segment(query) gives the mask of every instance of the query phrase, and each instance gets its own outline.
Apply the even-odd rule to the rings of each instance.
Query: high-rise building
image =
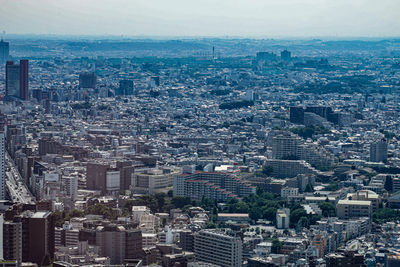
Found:
[[[15,97],[19,97],[20,89],[20,80],[19,82],[20,76],[20,66],[16,64],[15,65],[13,61],[7,61],[6,66],[6,71],[5,69],[6,75],[6,88],[5,95],[8,96]]]
[[[237,267],[242,266],[242,262],[243,246],[242,241],[239,237],[235,235],[231,235],[221,232],[214,230],[202,230],[195,235],[194,248],[196,261],[200,261],[215,264],[219,266],[226,267]]]
[[[20,60],[20,64],[16,64],[12,61],[7,61],[6,66],[6,96],[19,98],[23,100],[29,100],[29,60]]]
[[[3,226],[3,254],[4,260],[15,260],[19,262],[20,264],[22,261],[22,226],[21,222],[14,222],[6,221]]]
[[[94,72],[84,72],[79,75],[79,84],[80,88],[92,88],[94,89],[96,87],[97,77]]]
[[[20,98],[23,100],[29,100],[29,61],[27,60],[20,60]]]
[[[96,245],[100,247],[101,252],[99,253],[103,256],[106,256],[110,258],[110,264],[123,264],[125,257],[126,235],[124,226],[109,225],[106,226],[101,226],[97,227],[96,232]]]
[[[304,160],[313,166],[319,168],[323,168],[330,167],[335,163],[335,158],[333,154],[324,149],[324,148],[313,143],[307,143],[300,137],[289,132],[282,132],[282,133],[273,137],[272,142],[272,155],[273,159],[288,160]]]
[[[9,56],[9,43],[4,41],[5,40],[1,39],[0,44],[0,64],[3,64],[8,60]]]
[[[181,247],[183,251],[187,251],[192,252],[194,251],[194,233],[190,230],[187,229],[180,232],[179,245],[179,247]]]
[[[68,177],[62,177],[62,180],[66,194],[66,195],[71,197],[74,201],[77,197],[78,183],[78,177],[76,176],[70,176],[72,177],[66,176]]]
[[[125,259],[130,259],[128,260],[136,259],[140,259],[142,255],[142,233],[140,230],[136,229],[129,229],[131,230],[126,230],[126,235],[125,242],[126,240],[125,251]]]
[[[0,132],[0,200],[5,200],[5,188],[6,184],[5,183],[5,134],[2,132]]]
[[[134,168],[132,165],[132,161],[117,161],[116,164],[117,169],[120,171],[120,189],[123,190],[129,190],[130,188],[131,183],[132,179],[132,173],[134,172]]]
[[[388,150],[388,144],[386,139],[382,139],[378,141],[371,144],[370,147],[370,161],[375,162],[384,162],[387,160]]]
[[[26,206],[15,206],[12,210],[8,210],[5,217],[8,221],[4,224],[6,233],[5,232],[4,239],[7,243],[7,257],[11,260],[15,260],[21,258],[23,262],[32,262],[38,264],[39,266],[51,264],[51,260],[54,256],[55,244],[55,231],[53,215],[50,211],[44,211],[36,212],[36,205],[28,205]]]
[[[119,89],[118,87],[115,91],[115,95],[132,95],[133,93],[133,81],[131,80],[121,80],[119,83]]]
[[[283,50],[285,51],[282,51],[280,55],[281,55],[281,60],[288,61],[292,60],[291,59],[291,52],[287,50]]]
[[[110,164],[98,163],[88,163],[87,165],[86,180],[87,185],[87,189],[92,190],[99,190],[103,193],[105,193],[107,188],[106,183],[107,170],[110,168]]]

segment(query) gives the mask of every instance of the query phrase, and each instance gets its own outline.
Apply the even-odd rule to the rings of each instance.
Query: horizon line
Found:
[[[243,39],[266,40],[324,40],[322,39],[352,40],[373,39],[377,40],[400,39],[400,35],[396,36],[352,36],[348,35],[338,36],[331,35],[323,36],[294,36],[286,35],[280,36],[244,35],[225,35],[227,36],[219,35],[154,35],[140,34],[136,35],[126,34],[75,34],[53,33],[2,33],[0,35],[2,39],[6,39],[7,36],[12,37],[63,37],[86,38],[103,38],[126,39],[170,39],[168,40],[177,39]]]

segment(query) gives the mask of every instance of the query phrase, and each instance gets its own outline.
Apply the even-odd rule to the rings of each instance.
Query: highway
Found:
[[[21,176],[18,170],[13,161],[8,153],[5,153],[6,181],[6,185],[12,202],[17,203],[22,203],[27,204],[34,203],[35,199],[29,190]]]

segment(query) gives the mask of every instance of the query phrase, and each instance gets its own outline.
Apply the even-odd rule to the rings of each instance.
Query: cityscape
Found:
[[[337,266],[366,267],[394,267],[400,265],[400,37],[323,38],[217,37],[150,37],[115,35],[32,34],[8,33],[3,31],[0,45],[0,267],[153,266],[178,267],[333,267]]]

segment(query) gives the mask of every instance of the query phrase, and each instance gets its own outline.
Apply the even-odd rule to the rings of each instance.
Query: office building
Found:
[[[120,189],[120,171],[116,170],[108,170],[106,173],[106,190],[108,194],[118,194]]]
[[[375,212],[379,207],[381,202],[381,198],[379,195],[372,191],[368,190],[360,190],[355,193],[351,193],[347,194],[347,199],[350,200],[370,201],[371,201],[372,208],[372,212]]]
[[[140,230],[136,229],[128,229],[130,230],[126,230],[126,235],[125,242],[126,240],[125,251],[125,259],[131,260],[134,259],[141,259],[142,255],[142,233]]]
[[[180,232],[179,239],[179,247],[181,247],[183,251],[187,251],[192,252],[194,251],[194,233],[190,230],[184,230]]]
[[[119,170],[120,174],[120,189],[123,190],[129,190],[131,185],[132,179],[132,175],[134,171],[134,167],[132,165],[132,161],[117,161],[116,164],[116,168]]]
[[[239,236],[234,235],[230,235],[226,233],[220,232],[216,230],[202,230],[195,235],[194,248],[196,261],[200,261],[214,264],[219,266],[226,267],[237,267],[242,266],[242,258],[243,248],[242,241]]]
[[[9,43],[4,41],[5,40],[1,39],[0,44],[0,64],[2,64],[6,63],[9,57]]]
[[[63,227],[56,227],[55,230],[55,246],[67,246],[65,247],[73,246],[77,246],[79,241],[79,230],[77,229],[73,229],[72,225],[68,222],[64,223]]]
[[[370,147],[370,161],[375,162],[386,162],[388,154],[388,144],[386,139],[382,139],[371,144]]]
[[[161,192],[168,192],[169,188],[171,188],[173,184],[173,180],[175,176],[180,172],[180,171],[167,168],[162,169],[149,169],[139,170],[133,174],[133,178],[132,188],[135,193],[144,194],[155,194]]]
[[[12,61],[7,61],[6,66],[6,96],[18,98],[22,100],[29,100],[29,65],[28,60],[20,60],[20,65],[16,64]]]
[[[94,72],[84,72],[79,75],[79,87],[83,89],[88,88],[92,88],[92,89],[96,88],[97,78],[97,77]]]
[[[67,196],[71,197],[72,200],[74,200],[77,198],[78,182],[78,177],[76,176],[64,176],[66,177],[62,177],[63,187],[64,185],[64,190]]]
[[[20,60],[20,99],[25,100],[29,100],[29,61],[27,60]]]
[[[116,177],[110,173],[108,179],[109,183],[107,185],[107,174],[110,169],[110,165],[107,163],[99,163],[95,162],[97,163],[88,163],[87,166],[86,177],[87,189],[92,190],[97,190],[101,191],[102,194],[106,194],[108,185],[110,187],[114,185],[115,179],[111,179]]]
[[[22,262],[22,223],[20,222],[15,222],[5,221],[3,225],[3,259],[6,260],[15,260],[19,262]]]
[[[16,64],[15,65],[13,61],[7,61],[6,66],[6,90],[5,95],[11,97],[18,97],[19,99],[20,93],[20,66]]]
[[[31,211],[36,209],[35,205],[31,206],[21,206],[21,208],[15,207],[13,209],[6,212],[6,216],[7,222],[4,224],[7,231],[4,236],[7,243],[7,257],[13,258],[10,260],[16,260],[16,257],[21,257],[23,262],[31,262],[40,265],[47,260],[50,261],[50,259],[54,257],[55,243],[55,233],[54,220],[51,211]]]
[[[133,95],[133,81],[131,80],[121,80],[120,79],[119,86],[115,91],[115,95],[125,95],[123,96],[129,95]]]
[[[96,245],[100,247],[101,252],[99,253],[103,256],[109,257],[111,264],[123,264],[125,257],[125,253],[126,239],[125,228],[121,226],[111,225],[101,226],[97,227],[96,232]]]
[[[336,206],[337,212],[337,216],[342,219],[346,219],[356,217],[370,217],[372,213],[372,206],[371,201],[357,200],[339,200]]]

